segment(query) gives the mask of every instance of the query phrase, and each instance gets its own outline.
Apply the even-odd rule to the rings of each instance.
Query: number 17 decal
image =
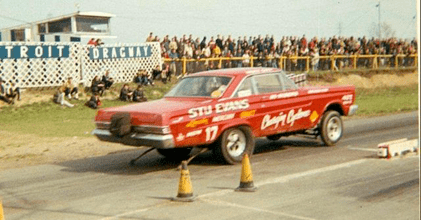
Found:
[[[206,135],[206,141],[211,141],[215,139],[217,134],[218,128],[218,126],[210,126],[212,127],[208,127],[205,129]]]

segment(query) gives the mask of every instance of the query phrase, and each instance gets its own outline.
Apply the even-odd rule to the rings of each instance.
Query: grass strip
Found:
[[[83,105],[85,101],[80,101],[72,100],[71,102],[78,105],[73,108],[66,108],[51,102],[43,102],[19,107],[7,106],[2,108],[0,114],[0,128],[5,131],[26,134],[33,134],[45,137],[91,137],[90,133],[95,127],[93,121],[97,110],[90,109]],[[356,116],[371,116],[401,112],[418,110],[418,84],[409,86],[388,88],[362,89],[357,87],[356,94],[356,102],[359,106]],[[149,100],[161,98],[173,84],[167,84],[153,87],[145,87],[145,93]],[[104,107],[119,106],[129,104],[118,100],[103,100]],[[114,96],[115,91],[112,91]]]
[[[396,87],[382,88],[372,88],[368,89],[358,88],[356,90],[356,104],[360,106],[356,115],[365,116],[371,116],[385,114],[413,111],[418,109],[418,84],[412,84],[414,85]]]

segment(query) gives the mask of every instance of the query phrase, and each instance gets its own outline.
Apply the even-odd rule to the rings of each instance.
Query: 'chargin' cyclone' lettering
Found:
[[[283,126],[286,124],[292,126],[293,126],[295,121],[302,118],[309,117],[310,113],[310,110],[302,111],[301,107],[297,112],[296,114],[294,109],[293,109],[288,112],[288,114],[284,114],[284,112],[280,112],[279,115],[272,117],[269,115],[265,115],[262,120],[261,129],[263,130],[273,125],[275,125],[274,129],[276,129],[279,125]]]

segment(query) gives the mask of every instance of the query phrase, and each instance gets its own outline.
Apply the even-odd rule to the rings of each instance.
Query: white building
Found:
[[[107,38],[116,38],[115,36],[111,36],[110,27],[110,21],[111,17],[115,17],[115,15],[101,12],[76,12],[71,14],[39,21],[8,28],[0,29],[0,42],[17,42],[21,41],[30,42],[76,42],[87,43],[90,38],[98,38],[102,39]]]

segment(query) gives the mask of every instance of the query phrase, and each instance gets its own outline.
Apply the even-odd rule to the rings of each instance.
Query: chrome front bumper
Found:
[[[358,105],[351,105],[348,112],[348,116],[350,116],[355,114],[358,108]]]
[[[118,137],[111,134],[110,131],[101,129],[96,129],[92,131],[93,135],[97,136],[100,140],[109,142],[120,143],[127,145],[134,146],[146,146],[166,149],[170,148],[174,148],[174,142],[173,135],[169,134],[165,135],[151,134],[135,133],[131,133],[123,137]]]

